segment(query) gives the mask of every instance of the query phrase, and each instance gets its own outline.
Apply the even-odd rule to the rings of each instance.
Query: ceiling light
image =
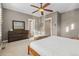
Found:
[[[40,7],[39,11],[42,12],[45,10],[41,8]]]

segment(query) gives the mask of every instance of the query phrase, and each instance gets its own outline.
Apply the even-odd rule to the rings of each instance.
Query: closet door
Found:
[[[50,36],[52,35],[52,18],[49,18],[45,19],[45,35]]]

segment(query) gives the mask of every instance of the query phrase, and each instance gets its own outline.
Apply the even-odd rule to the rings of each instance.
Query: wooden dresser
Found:
[[[8,31],[8,42],[11,42],[24,39],[28,39],[28,37],[29,31],[27,30],[23,30],[21,31]]]

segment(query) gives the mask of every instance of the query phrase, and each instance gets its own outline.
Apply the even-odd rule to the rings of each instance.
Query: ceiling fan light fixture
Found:
[[[40,7],[39,11],[42,12],[45,10],[41,8]]]
[[[49,3],[47,3],[43,5],[44,4],[40,3],[40,7],[33,5],[30,6],[37,8],[37,10],[31,13],[33,13],[40,12],[42,16],[43,14],[44,16],[44,11],[53,12],[53,10],[47,9],[45,8],[49,5],[51,4]]]

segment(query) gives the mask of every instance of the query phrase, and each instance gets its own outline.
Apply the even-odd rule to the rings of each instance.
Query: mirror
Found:
[[[25,22],[23,21],[19,21],[13,20],[12,23],[13,26],[13,30],[25,30]]]

